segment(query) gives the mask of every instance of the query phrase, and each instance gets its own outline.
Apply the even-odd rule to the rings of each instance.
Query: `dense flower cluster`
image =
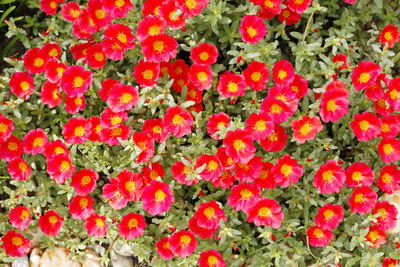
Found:
[[[229,257],[217,246],[204,249],[203,240],[232,237],[232,230],[226,223],[242,224],[245,229],[252,227],[274,241],[276,237],[270,232],[278,229],[292,233],[280,238],[291,236],[297,224],[285,219],[298,204],[308,213],[302,236],[307,246],[326,247],[334,240],[337,228],[349,217],[370,214],[372,218],[363,237],[371,248],[378,248],[387,242],[388,231],[396,227],[398,212],[395,205],[377,198],[383,193],[392,194],[400,188],[400,171],[396,162],[400,160],[400,77],[391,77],[386,68],[373,61],[360,59],[354,67],[346,54],[336,53],[331,62],[340,72],[318,92],[310,93],[307,77],[290,58],[267,63],[249,56],[245,64],[237,68],[221,68],[218,58],[225,56],[216,43],[200,41],[187,48],[175,34],[186,32],[186,22],[199,18],[212,2],[207,0],[145,0],[140,11],[128,0],[89,0],[85,6],[72,1],[40,0],[41,9],[48,15],[57,13],[59,4],[61,17],[72,26],[73,44],[66,49],[64,44],[51,41],[27,50],[22,60],[25,71],[14,71],[9,80],[9,90],[24,104],[34,99],[53,112],[63,114],[55,126],[28,128],[10,114],[0,114],[0,158],[5,162],[9,176],[21,184],[34,179],[31,174],[40,170],[34,161],[43,159],[43,168],[50,182],[65,189],[58,194],[68,193],[67,209],[13,205],[8,214],[10,225],[23,233],[35,220],[45,235],[57,237],[70,217],[82,224],[89,236],[106,239],[111,228],[127,241],[146,236],[147,231],[153,231],[155,257],[167,260],[189,257],[194,253],[199,266],[224,267]],[[235,35],[246,47],[257,46],[270,34],[267,25],[275,17],[285,25],[296,24],[311,4],[312,0],[250,0],[258,14],[243,14]],[[339,125],[351,130],[356,151],[369,150],[384,164],[374,166],[366,160],[344,162],[345,154],[340,153],[312,162],[323,149],[338,148],[324,140],[328,132],[336,131]],[[126,166],[85,167],[77,157],[90,161],[98,160],[85,156],[89,150],[101,146],[105,157],[128,150],[132,152]],[[29,240],[20,233],[10,229],[2,237],[2,247],[8,256],[17,257],[29,253]],[[399,41],[399,30],[390,23],[380,32],[378,40],[387,52]],[[184,221],[169,221],[173,213],[188,207],[190,200],[182,199],[183,190],[201,199],[186,215],[191,218]],[[109,65],[121,65],[136,53],[141,57],[125,74],[103,75]],[[279,202],[280,195],[297,190],[304,181],[310,181],[302,200]],[[319,207],[311,214],[299,201],[308,202],[312,197],[311,190],[328,199],[314,204]],[[351,108],[351,93],[371,101],[375,108]],[[234,103],[246,97],[253,98],[244,113],[235,109]],[[313,159],[292,148],[309,145]],[[133,12],[141,13],[135,26],[129,17]],[[94,106],[101,111],[96,115],[85,111]],[[254,244],[243,235],[243,247]],[[393,259],[386,258],[382,265],[396,264]],[[112,218],[109,214],[120,210],[118,218]],[[164,230],[166,222],[174,229],[169,232]],[[182,46],[186,49],[186,58],[180,54]],[[141,108],[146,108],[139,116],[134,113]],[[218,102],[220,108],[206,108]],[[195,146],[195,153],[184,154]],[[160,225],[157,233],[153,224]],[[73,61],[65,60],[67,53]],[[159,96],[150,94],[158,90]]]

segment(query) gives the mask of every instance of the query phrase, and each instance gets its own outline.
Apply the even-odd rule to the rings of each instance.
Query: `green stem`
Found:
[[[308,20],[305,31],[304,30],[302,41],[305,41],[306,38],[311,24],[312,19],[316,11],[315,9],[311,14]]]

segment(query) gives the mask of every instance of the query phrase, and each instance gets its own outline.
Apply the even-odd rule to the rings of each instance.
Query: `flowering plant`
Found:
[[[398,18],[400,14],[396,1],[368,0],[285,0],[248,1],[198,0],[94,0],[84,1],[40,0],[40,8],[48,17],[44,19],[48,29],[25,43],[26,51],[21,58],[4,58],[8,64],[1,79],[7,84],[0,93],[0,207],[1,260],[7,261],[29,253],[32,234],[39,229],[44,235],[38,245],[43,248],[56,246],[68,247],[74,260],[83,260],[88,244],[99,243],[109,248],[101,255],[106,265],[112,247],[128,245],[139,260],[155,266],[275,266],[371,266],[396,264],[400,256],[396,238],[398,209],[392,198],[400,187],[400,139],[400,79]],[[11,37],[25,31],[9,19],[7,36]]]

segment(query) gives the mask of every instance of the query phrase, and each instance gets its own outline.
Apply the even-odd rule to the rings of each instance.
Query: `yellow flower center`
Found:
[[[259,217],[268,217],[270,213],[271,212],[269,208],[265,207],[261,207],[263,208],[259,209],[258,214]]]
[[[266,128],[266,124],[264,120],[258,120],[255,125],[256,130],[261,131],[265,130]]]
[[[391,154],[393,150],[393,148],[391,144],[385,144],[383,147],[383,152],[387,155]]]
[[[354,173],[353,171],[352,178],[353,180],[359,182],[362,180],[362,176],[361,172],[357,171],[355,171]]]
[[[257,34],[257,33],[256,29],[252,27],[248,27],[247,29],[247,33],[251,39],[252,38]]]
[[[173,124],[178,125],[182,124],[184,122],[184,118],[181,116],[177,114],[175,115],[174,116],[172,120]]]
[[[156,178],[160,176],[159,175],[157,171],[153,170],[150,172],[150,178],[153,180],[158,179]]]
[[[267,0],[264,2],[264,6],[268,7],[268,8],[272,9],[274,6],[273,2],[271,0]]]
[[[238,85],[237,84],[233,82],[229,82],[228,85],[228,91],[231,92],[237,92],[238,88]]]
[[[51,1],[50,3],[50,7],[53,9],[57,8],[57,3],[55,1]]]
[[[292,171],[292,167],[290,165],[284,164],[283,164],[280,171],[281,171],[282,175],[283,173],[285,177],[286,175],[286,177],[290,175]]]
[[[118,0],[115,2],[115,6],[120,9],[122,7],[125,5],[125,1],[123,0]]]
[[[14,142],[9,142],[8,145],[8,149],[11,151],[15,151],[18,147],[18,145]]]
[[[72,9],[70,12],[70,13],[73,18],[77,18],[79,14],[79,10],[77,9]]]
[[[15,236],[13,237],[12,238],[12,244],[15,246],[21,246],[23,243],[22,238]]]
[[[125,183],[125,189],[129,192],[133,192],[131,191],[135,190],[136,186],[134,182],[133,181],[129,181]]]
[[[64,153],[65,150],[61,147],[56,147],[54,151],[55,154],[60,154]]]
[[[323,172],[322,176],[323,180],[329,183],[331,183],[332,182],[334,177],[332,171],[328,170],[328,171]]]
[[[382,180],[385,184],[390,184],[392,179],[391,180],[391,175],[387,173],[385,173],[384,175],[383,173]]]
[[[3,133],[7,131],[8,129],[8,125],[4,123],[0,122],[0,132]]]
[[[34,139],[33,143],[33,147],[38,148],[36,147],[41,147],[43,144],[43,139],[40,137],[38,137]]]
[[[28,82],[24,81],[20,83],[20,86],[22,90],[26,93],[28,90],[30,86],[30,84]]]
[[[78,126],[74,131],[75,136],[81,137],[85,134],[85,130],[82,126]]]
[[[158,134],[161,133],[162,129],[161,127],[157,125],[158,126],[154,126],[152,131],[154,131],[152,132]]]
[[[256,82],[260,80],[261,78],[261,73],[259,72],[253,72],[251,75],[251,79]]]
[[[81,182],[81,183],[83,186],[88,185],[91,181],[91,177],[86,175],[87,176],[83,176]]]
[[[365,201],[364,194],[360,193],[359,193],[355,195],[354,200],[355,203],[364,203]]]
[[[164,42],[159,40],[158,40],[154,42],[153,45],[153,49],[159,53],[161,53],[164,47]]]
[[[285,79],[287,76],[287,72],[283,70],[280,70],[278,73],[278,78],[281,80]]]
[[[274,132],[275,133],[273,133],[268,137],[269,141],[274,142],[278,141],[278,134]]]
[[[127,36],[123,33],[118,33],[117,35],[117,39],[122,43],[126,43],[127,41]]]
[[[216,161],[212,160],[208,163],[208,169],[211,171],[215,171],[218,167],[218,163]]]
[[[24,162],[20,162],[18,166],[21,171],[24,172],[26,171],[28,166]]]
[[[387,210],[384,208],[379,208],[377,211],[377,213],[380,213],[380,217],[383,219],[385,219],[387,216]]]
[[[199,72],[197,75],[198,80],[202,82],[206,81],[207,79],[207,74],[204,72]]]
[[[78,106],[82,104],[82,102],[83,102],[81,98],[77,97],[77,99],[76,97],[74,101],[75,105],[77,105]]]
[[[271,107],[271,113],[276,114],[280,113],[282,112],[282,108],[281,106],[277,104],[273,104]]]
[[[336,109],[336,102],[333,100],[329,100],[327,103],[327,110],[330,111],[336,111],[337,107]]]
[[[86,208],[88,205],[88,199],[86,198],[82,198],[79,200],[79,204],[81,208]]]
[[[323,235],[323,231],[321,229],[317,228],[316,228],[313,233],[315,237],[320,238],[321,238],[325,235]]]
[[[121,123],[122,120],[121,117],[117,116],[113,116],[111,119],[111,123],[113,126]]]
[[[29,214],[27,210],[23,209],[21,213],[21,216],[20,216],[23,221],[24,219],[29,217]]]
[[[153,76],[153,71],[149,70],[145,70],[142,74],[144,79],[149,80],[151,80],[152,79],[154,75]]]
[[[75,88],[80,87],[82,86],[83,82],[84,81],[82,77],[78,76],[76,77],[75,77],[73,81],[73,85]]]
[[[240,193],[243,200],[246,200],[252,196],[252,192],[247,189],[245,189],[240,192]]]
[[[300,131],[302,135],[306,135],[311,131],[311,127],[310,127],[309,123],[305,123],[300,129]]]
[[[362,73],[359,78],[359,81],[362,83],[366,83],[370,80],[370,76],[369,73]]]
[[[48,218],[50,219],[48,219],[51,224],[54,224],[58,222],[58,218],[54,215],[53,215]]]
[[[386,133],[390,131],[390,128],[388,124],[384,123],[383,123],[381,128],[383,133]]]
[[[326,221],[328,221],[336,214],[330,209],[326,209],[328,210],[325,210],[323,214]]]
[[[368,235],[372,242],[375,242],[377,239],[379,235],[377,232],[378,231],[371,231]]]
[[[186,3],[187,8],[190,10],[194,9],[196,6],[197,5],[196,0],[186,0],[185,5]]]
[[[180,242],[182,247],[184,247],[188,246],[188,245],[191,241],[192,240],[190,236],[186,235],[184,235],[180,237]]]
[[[218,260],[215,256],[212,255],[208,257],[207,262],[207,263],[210,267],[215,265],[216,264]]]
[[[363,121],[360,121],[359,125],[361,130],[364,131],[368,130],[369,126],[369,122],[365,120],[361,120]]]
[[[101,218],[97,218],[96,221],[96,225],[100,228],[104,226],[104,222]]]
[[[152,36],[157,35],[160,33],[160,27],[156,25],[151,26],[148,30],[148,34]]]
[[[121,101],[126,104],[127,103],[129,103],[132,99],[133,98],[131,94],[129,93],[124,93],[121,98]]]
[[[166,194],[161,190],[157,190],[155,194],[156,203],[157,202],[163,201],[166,197]]]
[[[119,128],[116,128],[111,131],[111,135],[115,137],[116,136],[120,136],[122,133],[122,129],[118,127]]]
[[[64,172],[70,169],[71,165],[68,161],[64,160],[64,162],[63,160],[60,167],[60,171],[63,172]]]
[[[207,207],[204,211],[204,215],[209,219],[210,219],[214,216],[215,212],[215,209],[211,207]]]
[[[384,39],[388,41],[390,41],[394,38],[393,37],[391,32],[386,32],[384,35]]]
[[[209,56],[210,55],[206,52],[202,52],[199,54],[199,58],[203,61],[204,61],[208,60]]]
[[[128,223],[128,227],[131,228],[136,228],[138,224],[138,221],[134,218],[133,218],[129,220]]]
[[[400,98],[399,92],[395,89],[392,89],[389,94],[390,94],[390,98],[393,100],[396,100]]]
[[[238,139],[240,140],[235,140],[233,144],[234,147],[236,151],[241,151],[239,150],[245,149],[246,145],[245,144],[242,140]]]
[[[95,11],[95,15],[97,19],[103,19],[105,17],[105,13],[102,9],[98,9]]]
[[[103,53],[99,52],[95,53],[95,60],[100,62],[104,60],[104,56]]]
[[[44,60],[41,58],[35,58],[34,62],[34,66],[38,68],[39,67],[40,67],[44,64]]]

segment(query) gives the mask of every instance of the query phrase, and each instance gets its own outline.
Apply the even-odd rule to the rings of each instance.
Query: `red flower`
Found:
[[[234,162],[246,163],[253,158],[255,153],[256,149],[253,143],[253,140],[251,136],[248,132],[240,129],[236,129],[235,131],[228,131],[224,140],[222,141],[225,146],[227,155],[231,157]]]
[[[99,134],[103,142],[111,146],[118,145],[121,143],[118,139],[119,138],[122,140],[128,140],[128,138],[130,134],[130,130],[129,126],[121,124],[120,125],[111,127],[109,128],[104,128],[100,130]]]
[[[164,212],[169,210],[171,205],[174,201],[173,193],[168,184],[158,181],[152,180],[150,184],[144,188],[142,196],[142,203],[143,209],[150,213],[152,215],[162,214]]]
[[[109,204],[113,209],[118,210],[124,208],[127,204],[128,201],[124,196],[121,191],[119,187],[119,180],[115,178],[110,178],[111,184],[105,184],[103,187],[102,196],[107,200],[109,200]]]
[[[9,219],[9,221],[12,225],[15,229],[16,228],[21,231],[25,231],[28,227],[30,222],[32,219],[28,208],[18,205],[10,211],[8,215]]]
[[[381,132],[381,122],[377,116],[377,115],[369,113],[370,112],[364,112],[361,114],[357,113],[354,118],[350,125],[354,133],[359,141],[368,141],[378,136]]]
[[[9,84],[11,90],[16,96],[20,97],[24,97],[25,100],[28,100],[32,94],[35,88],[34,85],[34,79],[28,73],[24,72],[14,72],[11,77]]]
[[[283,59],[275,63],[273,68],[272,71],[272,77],[276,85],[281,85],[279,86],[287,85],[291,84],[294,80],[295,76],[295,72],[293,66],[287,61]]]
[[[93,214],[86,219],[85,227],[88,235],[92,235],[97,238],[101,237],[105,237],[107,234],[107,226],[106,221],[105,223],[106,217],[104,216],[100,216],[96,213],[91,213]]]
[[[125,17],[127,13],[127,11],[131,11],[134,7],[130,0],[116,0],[118,1],[112,0],[104,0],[103,2],[104,6],[104,10],[110,13],[112,18]]]
[[[57,236],[59,233],[62,226],[63,222],[64,219],[54,210],[48,210],[44,215],[39,217],[38,223],[41,231],[45,234],[51,236]]]
[[[72,175],[71,182],[71,186],[75,188],[75,193],[82,196],[86,195],[90,193],[94,190],[96,186],[96,182],[99,178],[99,177],[98,173],[91,169],[82,169]]]
[[[290,155],[289,154],[285,154],[282,158],[277,159],[276,164],[272,169],[271,171],[274,176],[275,180],[282,188],[286,188],[287,187],[292,183],[296,183],[303,174],[303,172],[302,165],[299,165],[296,159],[292,159]]]
[[[348,56],[345,54],[341,54],[343,53],[339,54],[338,54],[334,56],[332,61],[334,62],[332,63],[343,63],[340,65],[336,65],[340,71],[341,70],[348,68],[347,64]]]
[[[181,106],[177,106],[173,107],[169,107],[166,111],[165,115],[164,116],[164,126],[163,130],[167,133],[169,133],[179,138],[191,133],[194,122],[193,119],[188,111],[184,110]]]
[[[113,112],[110,108],[106,108],[102,114],[101,113],[101,117],[100,124],[102,128],[106,128],[120,125],[125,121],[128,119],[127,113],[124,111],[117,112]]]
[[[263,165],[260,176],[258,177],[254,180],[254,184],[259,188],[276,188],[277,184],[271,170],[272,170],[273,164],[269,162],[265,162]]]
[[[287,25],[291,25],[296,23],[300,20],[301,16],[301,14],[299,14],[293,11],[289,8],[284,8],[278,16],[278,20],[283,23],[285,20],[286,24]]]
[[[134,173],[126,169],[125,169],[117,175],[117,179],[119,180],[118,186],[119,190],[128,201],[139,201],[143,192],[144,184],[140,173]]]
[[[188,222],[188,227],[190,231],[197,235],[202,239],[211,238],[213,238],[215,231],[216,233],[219,229],[219,225],[214,229],[215,228],[210,228],[202,227],[198,225],[198,222],[196,217],[191,217]]]
[[[24,152],[27,154],[34,155],[38,154],[43,153],[45,144],[46,144],[48,139],[46,134],[42,129],[38,128],[39,129],[33,129],[28,132],[25,136],[23,142]]]
[[[76,144],[74,143],[84,144],[91,133],[91,127],[90,123],[81,116],[76,118],[71,118],[64,126],[62,133],[64,137],[66,142],[69,144]]]
[[[27,181],[32,171],[30,166],[28,165],[24,159],[20,158],[14,158],[9,162],[7,166],[7,170],[10,176],[14,179],[19,181],[23,180]]]
[[[220,131],[220,127],[229,128],[230,118],[226,113],[222,112],[213,114],[208,118],[207,123],[207,131],[210,136],[214,139],[219,140],[221,139],[221,136],[216,132]]]
[[[158,11],[159,11],[159,13],[164,19],[167,23],[167,25],[171,27],[172,30],[174,30],[182,28],[185,24],[185,22],[186,14],[180,11],[176,5],[176,1],[172,0],[167,0],[169,1],[162,1],[162,4]]]
[[[69,155],[61,154],[60,154],[53,157],[47,159],[47,172],[50,176],[51,179],[55,180],[57,184],[61,184],[65,183],[66,180],[71,177],[72,173],[76,170],[75,166],[72,165],[72,161]]]
[[[386,25],[379,35],[378,40],[383,44],[381,45],[386,46],[386,44],[388,48],[390,48],[394,47],[395,43],[397,43],[400,39],[400,35],[397,27],[396,27],[392,24],[388,24],[390,25]]]
[[[84,100],[84,96],[80,97],[75,96],[71,97],[66,96],[65,101],[66,108],[65,109],[68,113],[73,114],[75,114],[84,109],[86,105],[86,103]]]
[[[61,154],[68,156],[69,154],[69,152],[62,140],[58,139],[56,140],[51,142],[47,142],[44,148],[43,154],[46,158],[50,158]]]
[[[156,84],[159,77],[160,66],[159,63],[150,62],[146,62],[142,60],[140,60],[140,62],[135,66],[134,67],[133,76],[134,76],[137,83],[139,84],[141,88],[148,87],[152,87]]]
[[[384,258],[382,264],[383,267],[395,267],[397,264],[398,262],[399,261],[391,258]]]
[[[162,179],[165,174],[164,170],[162,165],[157,162],[154,162],[149,165],[145,166],[142,170],[144,178],[146,182],[146,185],[150,184],[151,180],[158,180],[156,179],[160,177]]]
[[[42,99],[43,104],[47,104],[50,108],[53,108],[61,103],[62,100],[61,95],[61,88],[58,83],[52,83],[49,81],[45,81],[42,86],[40,95]]]
[[[103,0],[89,0],[87,6],[87,11],[94,24],[100,29],[104,27],[112,21],[112,18],[109,12],[106,11],[103,4]]]
[[[396,111],[400,111],[400,76],[389,81],[388,88],[388,89],[385,93],[384,97],[390,106],[392,106]]]
[[[73,197],[68,205],[69,211],[73,218],[75,219],[86,220],[91,214],[94,210],[93,205],[95,203],[93,200],[90,196],[91,195],[79,196],[80,195]]]
[[[184,14],[188,17],[192,17],[198,15],[200,15],[201,11],[208,5],[209,1],[210,0],[177,0],[176,3],[180,10],[182,10],[183,14]]]
[[[219,147],[217,152],[216,155],[218,159],[221,164],[223,170],[231,170],[235,167],[235,163],[231,157],[226,154],[226,147]]]
[[[262,112],[258,114],[256,113],[251,113],[249,117],[246,121],[246,123],[245,130],[249,132],[252,136],[254,139],[259,141],[264,139],[268,136],[270,136],[273,132],[274,124],[272,120],[272,117]]]
[[[24,237],[24,236],[19,233],[14,231],[15,230],[10,230],[0,239],[3,243],[0,247],[2,247],[5,251],[5,253],[11,257],[21,257],[24,255],[28,254],[30,249],[30,241]]]
[[[222,167],[221,164],[216,156],[211,155],[207,154],[203,154],[197,158],[194,168],[197,170],[205,164],[207,164],[206,165],[203,171],[199,173],[201,179],[208,181],[213,181],[220,177],[222,171]]]
[[[361,215],[371,211],[374,206],[378,196],[377,195],[372,189],[366,186],[361,186],[363,187],[356,187],[352,193],[349,200],[349,204],[351,208],[351,212],[353,213],[357,212]]]
[[[378,188],[385,192],[389,194],[392,194],[400,188],[400,171],[398,170],[396,165],[386,165],[382,167],[380,174],[377,180],[377,184]]]
[[[64,72],[67,68],[67,65],[63,63],[58,61],[59,60],[52,58],[54,59],[50,59],[45,65],[44,72],[47,79],[52,83],[56,83],[61,79]]]
[[[15,158],[20,158],[23,152],[23,146],[21,141],[16,137],[12,135],[5,141],[0,143],[0,158],[8,162]]]
[[[211,200],[210,202],[205,202],[199,205],[193,217],[195,217],[199,226],[202,227],[209,229],[218,229],[219,227],[220,220],[226,221],[226,218],[223,211],[215,200]]]
[[[176,180],[181,184],[189,185],[196,184],[200,181],[197,179],[186,179],[188,175],[192,168],[187,166],[181,161],[177,161],[172,165],[171,170],[172,177]],[[187,158],[184,159],[191,164],[193,163]]]
[[[282,210],[281,212],[281,207],[276,200],[270,199],[265,197],[261,197],[252,207],[250,207],[247,213],[247,221],[251,223],[252,221],[257,226],[263,225],[267,226],[271,226],[272,228],[277,229],[281,226],[281,223],[284,217]]]
[[[308,241],[311,246],[320,247],[326,247],[330,242],[333,238],[333,233],[329,230],[324,230],[321,228],[317,226],[312,226],[308,228],[307,233]]]
[[[196,246],[198,243],[194,235],[191,231],[181,230],[179,232],[175,232],[169,239],[170,248],[174,255],[183,258],[187,256],[189,256],[196,250]]]
[[[80,97],[84,95],[84,94],[92,83],[93,79],[92,77],[93,73],[89,71],[85,71],[84,67],[79,65],[71,66],[66,69],[63,73],[61,80],[61,85],[63,89],[69,97],[77,96]]]
[[[136,131],[133,135],[132,138],[133,142],[135,143],[136,147],[138,150],[136,162],[139,163],[143,161],[147,163],[154,154],[154,139],[150,136],[145,133]]]
[[[324,194],[339,193],[340,189],[344,186],[345,178],[345,174],[342,166],[337,163],[337,162],[333,160],[329,160],[326,164],[321,165],[319,169],[314,176],[313,185],[318,188],[321,193]]]
[[[99,133],[102,128],[102,127],[100,124],[100,118],[98,117],[93,116],[89,118],[88,117],[88,121],[91,125],[91,133],[88,138],[90,141],[94,142],[99,141],[99,142],[101,141],[101,137],[100,137]]]
[[[258,187],[253,184],[249,184],[239,183],[231,188],[231,193],[230,193],[228,198],[227,203],[234,208],[235,211],[243,210],[243,212],[247,213],[250,207],[251,207],[257,202],[260,197],[260,191]]]
[[[261,18],[255,15],[247,15],[243,16],[239,30],[239,32],[242,36],[242,40],[245,42],[249,43],[254,44],[263,39],[264,39],[266,32],[267,34],[267,29]]]
[[[170,248],[169,238],[167,237],[165,237],[160,239],[156,242],[156,251],[160,256],[162,258],[165,260],[173,259],[174,255]],[[147,1],[145,2],[149,2],[151,1]]]
[[[321,228],[323,230],[330,230],[338,226],[341,221],[342,223],[343,219],[343,207],[339,205],[333,205],[326,203],[323,207],[318,210],[318,214],[315,218],[315,222],[317,226]]]
[[[320,114],[322,121],[326,123],[330,121],[336,122],[343,116],[348,113],[349,97],[349,92],[344,90],[333,89],[335,90],[328,90],[322,95],[320,107]]]
[[[137,30],[136,34],[137,38],[141,41],[145,39],[145,38],[149,36],[153,36],[161,34],[164,34],[165,29],[167,25],[165,21],[161,16],[157,15],[155,16],[144,16],[144,18],[143,19],[139,21]]]
[[[266,1],[260,0],[255,0],[254,3],[261,6],[262,9],[261,10],[272,14],[272,16],[281,13],[281,8],[282,0],[264,0]]]
[[[194,101],[195,103],[195,105],[191,106],[192,107],[196,106],[196,104],[201,104],[201,103],[203,100],[203,90],[201,90],[193,84],[191,83],[187,84],[188,88],[186,95],[186,101]]]
[[[287,121],[289,117],[293,115],[293,113],[285,102],[277,98],[268,96],[269,97],[265,97],[261,104],[261,111],[262,111],[271,116],[272,116],[274,123],[278,123]],[[287,90],[286,91],[287,87],[282,87],[286,92],[290,94],[294,97],[294,95],[293,91]],[[295,98],[291,99],[294,100]]]
[[[372,212],[372,215],[376,215],[379,214],[379,217],[376,218],[376,221],[373,221],[373,223],[379,230],[386,231],[390,229],[392,229],[396,227],[396,223],[398,212],[396,206],[391,204],[387,201],[383,201],[381,202],[377,202]]]
[[[382,245],[386,243],[387,235],[384,231],[379,230],[376,226],[372,226],[368,227],[369,231],[365,237],[367,241],[371,243],[370,248],[378,248]]]
[[[82,58],[85,58],[86,54],[86,51],[89,46],[93,43],[90,42],[86,42],[88,43],[80,43],[73,46],[71,46],[70,51],[76,61],[77,61]]]
[[[400,140],[394,139],[388,139],[384,138],[378,145],[378,149],[379,155],[380,155],[383,162],[388,163],[389,163],[400,160]]]
[[[119,235],[123,237],[126,240],[131,240],[135,238],[144,234],[144,229],[146,225],[146,223],[143,216],[142,215],[131,212],[123,217],[121,221],[118,226],[119,230]]]
[[[168,61],[176,56],[178,44],[174,38],[166,34],[161,34],[154,36],[149,36],[142,41],[141,40],[142,51],[147,61],[153,62]]]
[[[266,84],[269,80],[269,70],[266,65],[267,64],[256,61],[252,61],[243,72],[243,75],[245,79],[246,84],[255,91],[261,91],[265,89],[266,89]]]
[[[103,48],[103,52],[109,60],[121,60],[124,58],[125,54],[125,48],[121,46],[121,44],[117,39],[111,38],[106,38],[100,43]]]
[[[200,267],[226,267],[226,264],[222,257],[220,253],[219,253],[214,249],[206,251],[200,253],[200,256],[198,260],[199,266]]]
[[[388,80],[388,79],[384,73],[381,73],[377,78],[374,84],[370,86],[368,86],[365,90],[365,95],[367,99],[371,99],[375,101],[380,99],[382,98],[386,98],[390,95],[389,94],[388,92],[385,96],[382,86],[382,81],[386,84],[388,84],[389,81],[385,81]]]
[[[118,112],[126,110],[129,110],[138,103],[139,99],[139,95],[138,90],[137,88],[130,85],[125,85],[117,83],[113,86],[111,90],[108,98],[107,101],[108,106],[110,107],[113,112]]]
[[[322,123],[320,121],[319,117],[315,116],[311,118],[306,115],[305,114],[301,120],[293,120],[290,124],[293,130],[293,137],[301,144],[305,143],[307,141],[305,140],[310,140],[314,139],[316,134],[322,131],[323,127]]]
[[[56,13],[57,12],[58,2],[59,1],[53,0],[40,0],[40,4],[42,11],[46,13],[46,15],[52,15]]]
[[[190,53],[190,57],[194,63],[199,64],[211,65],[214,64],[217,60],[218,55],[218,51],[215,45],[208,43],[200,43],[191,49]]]
[[[213,79],[212,75],[212,71],[209,65],[199,64],[194,63],[190,68],[188,75],[189,75],[189,79],[194,86],[198,89],[202,91],[211,88]]]
[[[103,48],[101,44],[94,44],[87,48],[85,57],[86,61],[91,67],[95,69],[99,69],[103,67],[104,66],[106,57],[104,53],[103,52]],[[101,0],[97,0],[95,1],[99,1]]]
[[[236,178],[239,178],[241,182],[252,182],[261,174],[261,170],[263,166],[263,160],[261,156],[256,156],[258,157],[254,157],[251,159],[246,163],[235,163],[235,174]]]
[[[212,180],[211,182],[214,187],[222,187],[223,189],[227,189],[233,185],[233,184],[237,179],[237,177],[236,177],[231,174],[231,171],[222,171],[221,176],[216,179],[217,180]]]
[[[220,94],[223,99],[228,98],[236,96],[243,96],[245,93],[246,88],[246,84],[243,76],[239,74],[235,74],[229,71],[225,71],[224,73],[219,76],[219,80],[216,87],[217,90]]]
[[[381,98],[374,101],[375,108],[375,112],[380,115],[384,116],[388,116],[394,112],[394,110],[393,106],[389,105],[386,100],[385,98]]]
[[[285,132],[285,128],[284,128],[278,124],[275,124],[274,130],[272,134],[266,137],[265,139],[260,141],[261,146],[267,151],[270,152],[281,151],[285,146],[287,142],[288,135]]]
[[[61,15],[65,20],[73,22],[78,17],[80,10],[78,3],[74,2],[75,1],[71,1],[66,3],[62,6],[60,12]]]
[[[373,184],[374,178],[374,173],[371,167],[362,162],[355,162],[348,167],[345,172],[346,176],[346,183],[348,187],[357,187],[358,185],[365,186],[370,186]]]
[[[61,52],[61,50],[60,46],[56,43],[51,43],[49,42],[45,44],[44,45],[42,48],[43,51],[51,58],[59,59]]]
[[[387,139],[391,139],[396,138],[400,131],[400,124],[398,123],[399,119],[397,116],[393,115],[394,116],[386,116],[382,118],[381,119],[381,132],[379,136],[383,137]]]
[[[13,123],[13,121],[8,119],[2,114],[0,112],[0,143],[4,142],[10,137],[12,132],[14,128]]]
[[[162,119],[160,118],[156,118],[152,119],[149,119],[144,121],[142,130],[144,134],[145,132],[160,143],[163,143],[166,139],[168,137],[168,133],[165,132],[167,131],[163,131],[164,124]]]
[[[358,91],[359,91],[368,87],[374,84],[377,78],[381,72],[381,68],[380,66],[375,64],[371,61],[363,61],[356,67],[355,67],[351,75],[351,77],[353,84],[354,88]]]
[[[299,14],[303,13],[310,5],[312,1],[313,0],[287,0],[286,4],[289,8],[290,9],[295,12]]]
[[[27,69],[30,74],[32,74],[39,73],[37,74],[43,73],[45,65],[49,58],[45,51],[36,47],[35,48],[29,49],[26,53],[23,58],[24,62],[24,68]]]

